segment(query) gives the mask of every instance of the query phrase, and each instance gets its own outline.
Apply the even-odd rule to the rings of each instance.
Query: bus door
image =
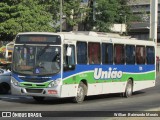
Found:
[[[75,57],[75,53],[76,55],[75,50],[75,45],[72,41],[71,43],[65,43],[63,47],[63,71],[66,72],[75,70],[75,65],[76,63],[75,60],[76,62]]]
[[[75,91],[77,91],[76,82],[77,84],[76,77],[74,74],[76,74],[76,67],[75,52],[75,43],[67,41],[68,42],[64,43],[63,48],[63,72],[62,77],[63,81],[62,90],[61,96],[64,97],[71,97],[76,96],[77,92]]]

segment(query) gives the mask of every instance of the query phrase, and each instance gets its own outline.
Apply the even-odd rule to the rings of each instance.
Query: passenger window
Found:
[[[137,64],[145,64],[145,47],[143,46],[136,46],[136,60]]]
[[[102,63],[105,64],[113,64],[113,44],[107,43],[102,43]]]
[[[115,64],[124,64],[124,45],[118,44],[117,43],[114,47],[114,54],[115,58],[114,61],[115,59]]]
[[[87,64],[87,43],[85,42],[77,42],[77,64]]]
[[[135,64],[135,46],[133,45],[126,45],[126,51],[125,49],[126,53],[126,64]]]
[[[88,43],[88,54],[89,60],[89,64],[100,64],[101,63],[100,60],[101,56],[100,49],[100,43]]]
[[[155,62],[155,51],[154,47],[150,46],[147,46],[146,49],[146,54],[147,52],[146,56],[146,60],[147,64],[154,64]]]

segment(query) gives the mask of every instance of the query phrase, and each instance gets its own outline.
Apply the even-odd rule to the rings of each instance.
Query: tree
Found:
[[[83,1],[81,0],[65,0],[63,4],[63,13],[66,17],[66,23],[69,24],[67,25],[71,27],[70,30],[74,30],[73,29],[74,26],[78,26],[78,24],[84,21],[86,17],[86,15],[90,9],[89,10],[88,6],[82,6],[81,2]]]
[[[111,26],[116,23],[121,23],[128,22],[130,18],[131,14],[130,8],[127,4],[128,0],[95,0],[90,0],[91,2],[90,6],[93,10],[90,13],[87,19],[87,21],[88,21],[86,26],[87,26],[86,30],[93,30],[102,32],[106,32],[110,31]],[[97,3],[95,4],[94,5],[94,1]]]
[[[115,23],[115,21],[118,9],[119,3],[118,4],[117,0],[99,0],[97,1],[96,14],[96,20],[95,25],[96,23],[96,29],[99,31],[107,32],[113,23]]]
[[[59,24],[58,24],[60,20],[60,12],[59,14],[60,10],[60,0],[36,0],[39,2],[37,3],[43,6],[44,6],[46,12],[50,13],[52,15],[52,19],[54,22],[54,24],[53,25],[56,30],[58,29],[59,31]]]
[[[1,36],[0,36],[2,40],[8,39],[13,40],[13,39],[17,33],[21,32],[38,31],[54,31],[54,29],[51,25],[53,24],[53,21],[50,13],[46,12],[45,7],[40,4],[39,5],[37,0],[1,0],[0,5],[0,18],[2,18],[0,21],[0,32]]]

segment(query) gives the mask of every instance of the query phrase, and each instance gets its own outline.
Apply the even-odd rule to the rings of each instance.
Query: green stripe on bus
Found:
[[[123,74],[122,78],[118,79],[119,78],[115,79],[101,79],[95,80],[94,77],[94,72],[87,72],[89,73],[84,73],[75,75],[63,80],[63,84],[79,84],[81,80],[86,80],[88,84],[89,83],[90,84],[95,83],[99,83],[114,82],[124,82],[128,80],[130,78],[131,78],[135,81],[142,81],[151,80],[155,80],[155,72],[151,72],[139,74],[135,74],[125,73]],[[39,83],[25,82],[21,82],[20,85],[20,87],[33,88],[47,88],[51,81],[47,81],[49,82]]]
[[[141,73],[136,74],[124,73],[122,77],[120,79],[116,78],[118,79],[101,79],[95,80],[94,77],[94,72],[90,72],[86,73],[78,74],[77,75],[69,77],[69,78],[63,80],[63,84],[80,84],[78,83],[82,80],[86,80],[87,82],[88,83],[93,84],[91,83],[96,83],[111,82],[124,82],[128,80],[130,78],[131,78],[135,81],[142,81],[151,80],[155,80],[155,72],[151,72],[145,73],[139,74]]]
[[[47,88],[51,81],[47,81],[49,82],[40,83],[36,83],[28,82],[22,82],[20,83],[20,87],[33,88]]]

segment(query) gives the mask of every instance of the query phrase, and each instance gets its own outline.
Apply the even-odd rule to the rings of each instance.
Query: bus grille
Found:
[[[42,93],[43,89],[27,89],[25,90],[29,93]]]
[[[33,82],[40,83],[45,82],[51,79],[47,78],[22,78],[23,81],[28,82]]]

